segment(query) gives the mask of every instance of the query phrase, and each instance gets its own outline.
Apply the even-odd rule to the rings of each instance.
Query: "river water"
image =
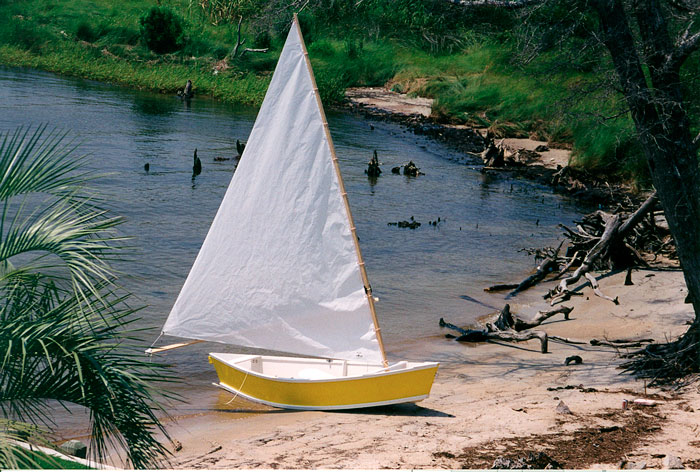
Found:
[[[437,322],[441,316],[462,326],[502,307],[505,297],[482,292],[490,284],[519,281],[534,267],[533,259],[518,249],[556,244],[558,223],[570,224],[585,209],[539,185],[515,179],[489,177],[448,147],[409,132],[395,124],[372,122],[345,112],[329,112],[328,117],[374,294],[380,299],[377,309],[390,359],[437,360],[443,362],[464,362],[469,350],[445,340]],[[151,327],[151,340],[156,338],[196,255],[234,171],[236,160],[215,162],[215,156],[234,157],[236,139],[246,141],[257,112],[252,108],[225,104],[198,96],[187,105],[176,98],[30,70],[0,68],[0,129],[4,132],[20,126],[47,124],[52,128],[67,130],[80,144],[80,152],[91,154],[90,166],[111,174],[95,182],[95,189],[106,198],[113,213],[127,217],[121,233],[132,236],[137,253],[117,267],[129,276],[121,281],[134,295],[133,305],[144,304],[142,325]],[[183,413],[216,407],[228,397],[209,385],[217,378],[205,359],[207,351],[227,349],[209,343],[170,352],[167,357],[186,381],[179,389],[187,402],[178,407]],[[385,172],[372,184],[363,172],[375,148]],[[426,174],[415,178],[391,174],[390,169],[412,159]],[[412,218],[424,224],[416,230],[402,229],[386,223]],[[202,173],[192,182],[192,155],[196,147],[203,165]],[[515,300],[531,302],[541,294],[525,294]],[[441,217],[437,228],[426,224]],[[144,163],[150,163],[150,172],[144,172]]]

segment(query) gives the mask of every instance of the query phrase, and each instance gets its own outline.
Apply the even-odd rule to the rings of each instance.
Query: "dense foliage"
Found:
[[[132,465],[139,468],[158,468],[167,452],[154,435],[165,432],[157,416],[161,409],[157,396],[168,398],[156,388],[172,378],[164,367],[145,358],[137,330],[132,327],[134,310],[127,305],[127,294],[122,294],[114,284],[115,275],[109,263],[122,253],[123,239],[114,231],[122,218],[109,216],[85,185],[96,176],[84,169],[85,160],[75,156],[74,147],[65,141],[65,135],[40,129],[33,131],[20,129],[0,136],[0,316],[0,468],[18,468],[39,459],[16,445],[16,441],[48,445],[45,429],[52,427],[57,406],[71,407],[77,405],[89,409],[92,433],[91,452],[93,458],[104,459],[110,446],[123,447]]]
[[[394,90],[435,98],[434,119],[489,128],[498,135],[530,136],[572,146],[577,165],[644,183],[648,172],[629,115],[624,112],[624,101],[615,84],[608,55],[600,45],[598,18],[575,1],[549,1],[541,8],[518,10],[495,8],[461,8],[443,0],[223,0],[164,0],[161,8],[143,0],[127,0],[116,5],[108,0],[61,2],[38,0],[31,2],[12,2],[3,6],[8,13],[0,17],[0,62],[31,66],[170,92],[183,87],[186,80],[192,78],[199,93],[239,102],[260,104],[294,11],[298,12],[324,102],[329,105],[343,101],[344,89],[351,86],[386,86]],[[172,34],[166,45],[178,45],[171,54],[159,55],[160,47],[149,48],[150,41],[140,35],[140,19],[152,11],[170,11],[173,19],[183,17],[181,34]],[[269,53],[230,57],[236,43],[236,28],[240,19],[247,47],[270,48]],[[700,70],[698,60],[690,60],[681,72],[688,87],[693,87]],[[694,129],[698,127],[700,97],[696,93],[689,102]]]
[[[140,18],[141,34],[143,40],[149,49],[159,54],[163,54],[173,52],[182,48],[184,42],[183,33],[183,20],[170,9],[166,7],[153,7]]]

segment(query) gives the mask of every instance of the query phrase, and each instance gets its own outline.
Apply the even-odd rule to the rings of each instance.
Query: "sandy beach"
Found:
[[[631,285],[624,285],[626,273],[596,274],[603,293],[620,299],[618,305],[594,295],[589,283],[578,286],[583,295],[562,303],[573,308],[568,321],[560,313],[538,327],[548,334],[586,343],[574,344],[549,340],[549,353],[541,354],[539,339],[518,343],[461,343],[444,338],[445,353],[429,399],[416,404],[342,412],[290,412],[253,404],[222,391],[215,410],[175,418],[167,425],[173,441],[171,467],[187,469],[433,469],[491,469],[496,461],[541,458],[532,468],[543,468],[547,465],[573,469],[672,468],[680,463],[686,468],[700,468],[700,390],[696,381],[681,388],[653,388],[621,370],[623,350],[590,344],[590,340],[638,339],[671,340],[683,333],[694,316],[691,305],[685,303],[686,289],[681,270],[675,269],[634,270]],[[429,115],[430,103],[385,91],[372,89],[348,94],[353,101],[394,114]],[[530,289],[527,293],[504,301],[522,318],[531,318],[539,311],[551,309],[545,300],[531,294],[543,294],[557,282],[547,282]],[[568,164],[569,153],[555,150],[542,156],[542,167]],[[528,140],[510,140],[506,143],[513,148],[533,148],[541,143]],[[582,363],[565,365],[569,356],[580,356]],[[457,315],[447,321],[459,325],[467,323]],[[436,329],[434,336],[442,338],[451,331]],[[634,402],[640,399],[651,400],[652,406]]]
[[[528,452],[543,452],[566,468],[619,468],[621,464],[634,468],[662,468],[672,455],[679,458],[686,468],[700,468],[700,433],[696,411],[700,408],[700,392],[696,383],[679,390],[645,389],[645,383],[619,371],[620,357],[613,348],[550,342],[549,354],[541,354],[538,339],[516,344],[462,344],[445,338],[446,348],[452,351],[451,361],[442,363],[430,397],[418,404],[345,412],[289,412],[263,407],[237,399],[218,411],[181,417],[167,427],[180,447],[173,451],[172,467],[216,469],[331,468],[367,469],[384,468],[490,468],[499,456],[515,459],[527,456]],[[633,271],[633,286],[624,286],[625,272],[600,278],[601,290],[620,299],[619,306],[593,295],[590,287],[582,288],[583,295],[563,304],[575,308],[566,322],[561,314],[551,318],[540,327],[549,334],[578,340],[632,338],[671,339],[684,332],[693,315],[691,307],[683,302],[686,295],[681,271]],[[509,301],[516,313],[526,317],[549,305],[518,306],[517,297]],[[656,406],[639,406],[632,401],[643,398],[656,400]],[[584,363],[565,365],[566,357],[579,355]],[[562,401],[571,413],[556,409]],[[545,284],[530,290],[545,291]],[[623,410],[623,400],[628,400],[630,406]],[[240,419],[240,412],[252,413]]]

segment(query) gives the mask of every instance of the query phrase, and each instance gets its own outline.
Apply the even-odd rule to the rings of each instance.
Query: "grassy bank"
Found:
[[[112,2],[103,1],[89,2],[84,1],[60,2],[42,0],[35,2],[15,2],[3,7],[11,13],[0,18],[0,63],[7,65],[33,67],[62,74],[109,82],[174,94],[190,78],[196,83],[198,92],[228,101],[256,104],[261,101],[269,81],[268,75],[257,73],[256,69],[269,70],[276,58],[272,57],[256,62],[251,60],[242,67],[231,68],[214,75],[212,69],[218,53],[231,45],[212,32],[203,31],[199,35],[213,38],[208,42],[192,38],[193,46],[179,54],[159,55],[153,53],[140,43],[138,19],[151,4],[144,1],[119,2],[119,8]]]
[[[618,114],[620,97],[608,88],[590,88],[590,84],[602,81],[594,66],[606,59],[583,54],[561,61],[561,52],[545,53],[525,62],[516,60],[521,47],[507,31],[515,27],[515,20],[502,13],[476,17],[449,9],[446,2],[399,0],[390,4],[370,0],[360,3],[341,1],[318,4],[301,15],[302,24],[324,103],[341,103],[347,86],[386,85],[398,91],[435,98],[434,116],[441,121],[488,127],[499,135],[530,136],[573,146],[578,165],[626,178],[643,179],[647,172],[628,116]],[[140,33],[139,18],[154,5],[146,0],[127,0],[118,4],[104,0],[88,1],[27,0],[3,3],[6,14],[0,18],[0,64],[32,67],[70,75],[170,93],[182,88],[187,79],[192,79],[197,93],[232,102],[260,104],[281,48],[291,10],[271,11],[280,1],[270,3],[248,0],[239,2],[172,0],[162,2],[183,19],[185,29],[182,47],[170,54],[156,54],[146,47]],[[243,29],[244,47],[269,47],[269,52],[233,57],[238,13],[244,15]],[[238,8],[227,12],[214,8],[226,4]]]

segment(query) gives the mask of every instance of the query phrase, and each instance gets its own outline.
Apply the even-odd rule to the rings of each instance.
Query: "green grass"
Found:
[[[179,53],[159,56],[147,50],[139,41],[138,19],[149,6],[149,2],[130,0],[116,4],[104,0],[92,2],[81,0],[66,2],[39,0],[35,2],[15,2],[2,6],[9,13],[0,17],[0,62],[7,65],[33,67],[58,73],[170,93],[182,88],[188,79],[193,80],[199,94],[209,95],[223,100],[254,104],[260,104],[269,81],[269,71],[276,58],[274,53],[264,58],[248,58],[230,62],[230,68],[214,75],[212,66],[229,52],[235,44],[230,26],[215,28],[188,11],[186,2],[172,2],[177,9],[185,12],[188,28],[188,43]]]
[[[412,39],[401,40],[402,32],[380,33],[353,20],[314,18],[306,13],[302,17],[302,28],[307,31],[307,44],[323,101],[328,105],[342,102],[346,87],[389,85],[394,90],[435,98],[433,116],[444,122],[464,123],[490,128],[499,135],[526,136],[573,145],[576,165],[626,178],[644,179],[647,171],[628,115],[613,120],[620,97],[600,90],[580,95],[579,89],[600,79],[587,69],[583,58],[575,65],[554,64],[554,59],[545,55],[524,66],[516,66],[513,62],[515,47],[503,33],[486,33],[478,28],[459,30],[460,41],[444,52],[436,52]],[[212,24],[195,2],[187,0],[162,0],[185,19],[187,43],[178,53],[160,56],[149,51],[140,41],[138,19],[153,4],[144,0],[126,0],[117,4],[108,0],[59,2],[55,0],[22,0],[3,5],[6,12],[0,19],[0,63],[38,68],[59,73],[169,93],[182,88],[187,79],[192,79],[197,93],[227,101],[257,105],[261,103],[284,38],[284,32],[250,32],[247,45],[262,37],[271,43],[271,51],[228,60],[229,69],[213,74],[214,66],[229,55],[235,43],[236,24]],[[386,29],[392,26],[391,10],[381,6],[365,10],[362,22],[368,22],[372,11],[381,12],[377,22]],[[413,0],[401,0],[407,18],[400,21],[410,21]]]
[[[28,451],[24,456],[18,460],[18,465],[19,469],[34,469],[38,467],[40,469],[70,469],[74,470],[79,469],[83,470],[91,468],[84,464],[49,455],[38,451]]]

